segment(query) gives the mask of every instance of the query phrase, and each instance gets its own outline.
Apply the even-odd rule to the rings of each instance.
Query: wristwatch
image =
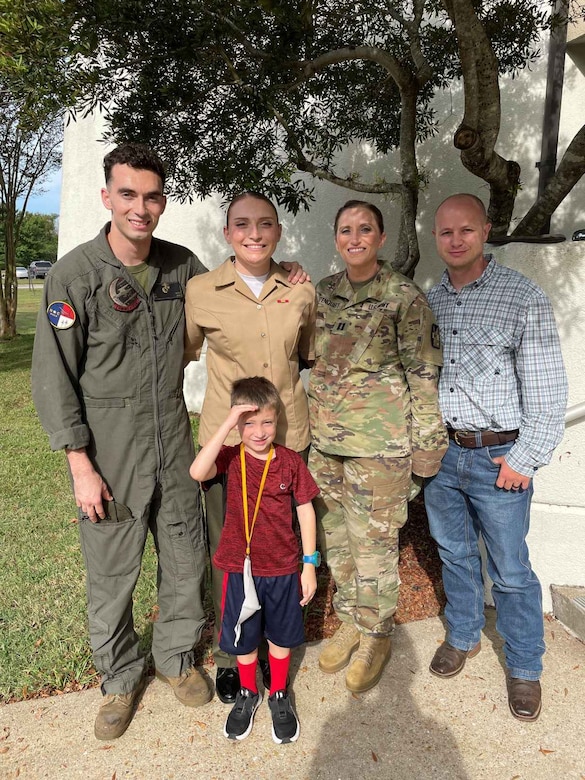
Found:
[[[320,566],[321,560],[321,555],[319,551],[315,551],[312,555],[303,555],[303,563],[307,563],[312,564],[316,567]]]

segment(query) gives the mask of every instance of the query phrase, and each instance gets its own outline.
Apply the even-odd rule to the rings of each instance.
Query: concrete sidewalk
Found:
[[[555,621],[546,621],[547,649],[543,679],[544,700],[541,718],[528,725],[513,718],[508,709],[500,639],[494,630],[494,610],[489,610],[482,652],[468,663],[463,673],[450,681],[439,680],[428,673],[428,662],[445,633],[438,617],[397,627],[394,635],[393,656],[378,687],[359,697],[346,691],[343,672],[327,677],[317,670],[319,643],[297,650],[293,658],[292,681],[302,733],[297,744],[278,746],[271,739],[268,706],[261,704],[251,736],[243,742],[233,743],[222,737],[222,727],[229,708],[215,699],[203,708],[189,710],[178,704],[169,688],[156,679],[151,681],[130,727],[123,737],[111,743],[100,743],[93,737],[93,722],[101,696],[97,690],[11,704],[0,708],[0,778],[41,778],[99,780],[143,779],[148,780],[232,780],[259,778],[298,780],[356,780],[360,778],[387,780],[435,779],[454,780],[583,780],[585,776],[585,646]]]

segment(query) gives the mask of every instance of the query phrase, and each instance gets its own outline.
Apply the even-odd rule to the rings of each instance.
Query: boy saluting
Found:
[[[316,524],[312,501],[319,491],[302,458],[295,452],[274,442],[281,402],[275,386],[262,376],[238,380],[233,384],[230,414],[198,454],[189,470],[192,478],[202,481],[213,479],[218,472],[228,474],[225,524],[213,563],[225,572],[220,648],[237,657],[241,688],[223,729],[226,738],[242,740],[251,732],[255,713],[262,700],[256,682],[258,647],[263,635],[268,641],[271,678],[270,708],[273,740],[278,744],[296,741],[299,735],[299,723],[286,687],[291,648],[305,642],[301,607],[310,602],[316,590],[316,568],[321,560],[316,548]],[[304,555],[299,594],[298,542],[293,529],[291,497],[295,501]],[[223,446],[227,436],[237,426],[242,440],[239,446]]]

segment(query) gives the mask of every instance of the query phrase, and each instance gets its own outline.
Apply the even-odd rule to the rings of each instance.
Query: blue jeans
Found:
[[[526,538],[529,528],[532,482],[527,490],[507,491],[494,487],[500,468],[491,459],[505,455],[514,443],[474,449],[463,448],[450,441],[448,450],[438,474],[425,482],[425,502],[431,534],[437,543],[443,566],[443,580],[447,601],[445,612],[448,630],[447,641],[453,646],[466,652],[480,641],[480,632],[484,625],[484,592],[478,540],[481,533],[487,552],[487,570],[493,582],[492,593],[497,612],[496,628],[503,638],[506,663],[510,676],[530,680],[538,680],[542,670],[542,657],[545,652],[541,586],[530,565]]]

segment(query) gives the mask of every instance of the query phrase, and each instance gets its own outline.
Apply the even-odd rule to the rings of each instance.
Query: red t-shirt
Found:
[[[259,576],[279,576],[297,572],[299,561],[299,544],[293,528],[291,496],[299,506],[308,503],[319,494],[319,489],[299,454],[281,445],[274,445],[275,453],[270,463],[250,546],[250,554],[253,574]],[[216,567],[227,572],[242,572],[246,548],[242,494],[240,446],[222,446],[215,464],[219,473],[227,473],[226,515],[220,541],[212,561]],[[249,522],[251,525],[265,462],[245,453],[246,464]]]

